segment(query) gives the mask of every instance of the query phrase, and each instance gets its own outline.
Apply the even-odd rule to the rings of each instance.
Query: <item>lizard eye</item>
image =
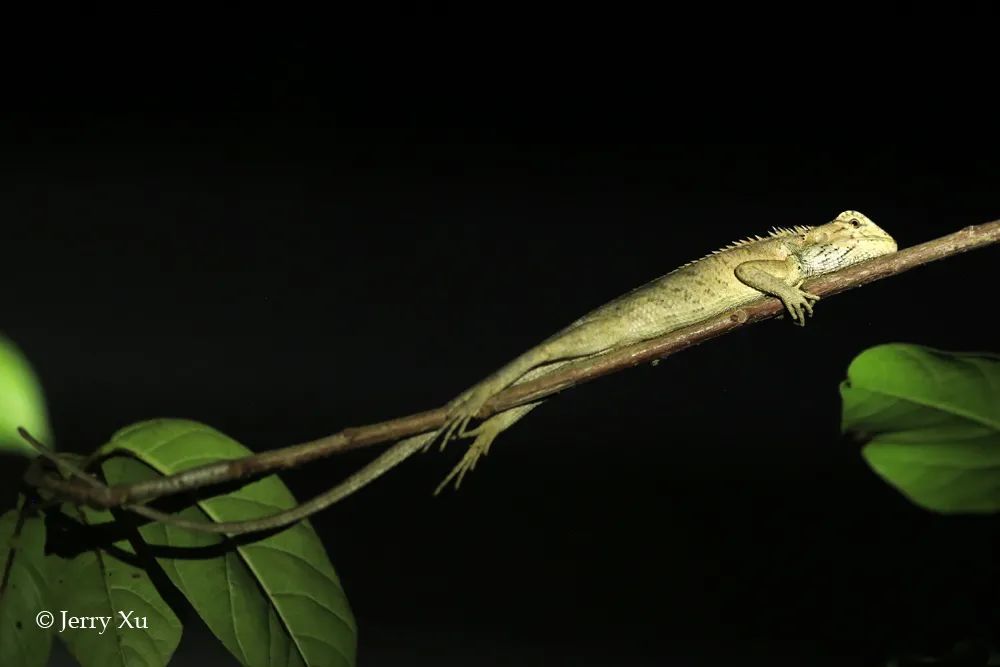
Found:
[[[856,218],[852,218],[849,222],[852,226],[856,228],[861,226],[861,222]]]

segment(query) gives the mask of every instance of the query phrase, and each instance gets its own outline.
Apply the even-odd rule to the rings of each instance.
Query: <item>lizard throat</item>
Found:
[[[804,249],[799,256],[801,266],[805,274],[810,276],[828,273],[847,267],[865,260],[895,252],[897,248],[895,241],[890,238],[870,238],[846,244],[819,245]]]

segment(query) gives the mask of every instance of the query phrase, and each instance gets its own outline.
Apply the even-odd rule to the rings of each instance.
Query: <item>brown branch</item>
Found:
[[[366,426],[348,428],[336,434],[304,443],[241,458],[207,464],[155,479],[128,485],[98,488],[49,475],[33,475],[30,483],[72,501],[103,508],[146,502],[160,497],[291,468],[341,452],[391,441],[434,430],[445,422],[445,409],[440,408]],[[782,313],[783,307],[779,299],[765,298],[759,302],[680,330],[596,357],[568,364],[535,380],[512,386],[489,401],[476,416],[483,418],[515,406],[538,400],[605,375],[668,356],[692,346]],[[967,251],[1000,242],[1000,225],[998,221],[967,227],[955,233],[809,280],[802,286],[810,292],[825,297]]]

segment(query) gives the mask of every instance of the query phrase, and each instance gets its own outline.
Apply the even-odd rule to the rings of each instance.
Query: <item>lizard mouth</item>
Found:
[[[849,261],[845,262],[845,266],[856,264],[860,262],[890,254],[895,253],[897,248],[895,242],[889,241],[879,240],[872,243],[866,244],[862,247],[858,247]]]
[[[884,236],[872,236],[870,237],[863,237],[867,243],[869,243],[876,247],[878,247],[883,250],[883,253],[894,252],[898,249],[896,241],[893,238]]]

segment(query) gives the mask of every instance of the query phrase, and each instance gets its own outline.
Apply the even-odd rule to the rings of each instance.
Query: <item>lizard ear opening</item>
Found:
[[[849,222],[853,227],[857,228],[861,226],[861,222],[857,218],[853,218],[849,220]]]

